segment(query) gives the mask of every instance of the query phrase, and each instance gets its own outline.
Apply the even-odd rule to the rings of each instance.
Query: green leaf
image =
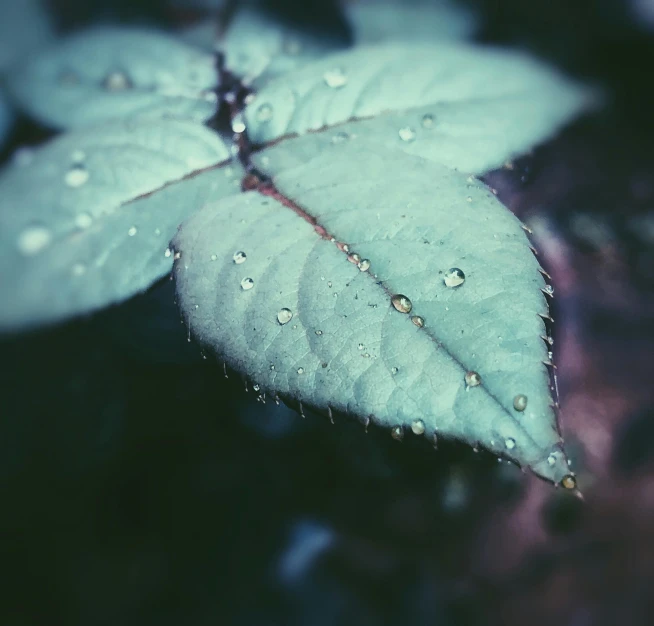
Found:
[[[58,321],[123,300],[143,290],[170,270],[173,258],[166,249],[180,222],[205,202],[232,193],[240,185],[240,172],[233,165],[219,170],[211,169],[226,163],[230,154],[220,139],[208,129],[190,122],[169,120],[136,123],[120,122],[63,135],[34,152],[28,164],[26,155],[0,173],[0,293],[3,303],[0,312],[0,331],[9,331]]]
[[[338,126],[334,131],[346,135],[357,135],[388,149],[399,149],[468,172],[480,173],[494,167],[542,142],[591,103],[592,94],[525,54],[463,44],[403,44],[359,48],[326,57],[264,86],[247,108],[245,114],[249,136],[257,145],[270,142],[287,135],[300,134]]]
[[[188,46],[168,35],[150,30],[106,27],[88,30],[70,37],[45,50],[14,70],[9,77],[8,86],[17,103],[29,114],[46,125],[57,128],[65,128],[86,126],[110,119],[131,116],[155,118],[166,116],[184,117],[204,121],[213,116],[217,108],[217,100],[213,91],[218,84],[218,73],[212,55]]]
[[[261,386],[261,391],[328,411],[342,412],[392,429],[396,437],[413,433],[455,438],[507,457],[556,483],[569,473],[552,407],[545,326],[541,315],[547,315],[546,285],[521,224],[480,181],[423,159],[396,151],[378,150],[359,138],[326,147],[307,135],[254,155],[256,165],[271,178],[275,187],[229,197],[196,213],[181,227],[173,245],[180,255],[174,270],[182,313],[197,340]],[[466,277],[457,280],[457,267]]]

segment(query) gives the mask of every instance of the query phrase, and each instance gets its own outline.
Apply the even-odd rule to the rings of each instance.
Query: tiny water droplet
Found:
[[[90,214],[86,213],[79,213],[75,218],[75,224],[78,229],[83,230],[87,229],[93,224],[93,219]]]
[[[527,396],[523,394],[519,394],[514,397],[513,404],[515,410],[520,411],[524,411],[527,406]]]
[[[571,490],[576,488],[577,486],[576,478],[571,474],[569,474],[564,477],[561,481],[561,486],[567,489]]]
[[[472,196],[467,196],[467,199],[466,197],[467,202],[472,203],[473,199]]]
[[[165,253],[164,251],[164,255],[167,259],[168,258],[172,255],[172,252],[170,248],[166,248]]]
[[[212,254],[210,257],[211,262],[212,261],[216,261],[217,259],[218,258],[216,254]]]
[[[544,292],[548,295],[553,296],[554,294],[554,290],[552,285],[546,284],[543,289]]]
[[[174,255],[174,260],[178,260],[181,259],[182,255],[183,254],[179,251],[176,251]]]
[[[444,275],[444,282],[447,287],[454,288],[459,286],[464,283],[465,279],[465,274],[461,269],[457,268],[450,268]]]
[[[245,262],[247,258],[247,256],[245,252],[241,251],[238,251],[234,253],[233,258],[233,262],[236,264],[241,264]]]
[[[253,384],[253,391],[257,392],[260,391],[260,385],[256,384]]]
[[[83,165],[77,164],[71,167],[66,173],[64,179],[66,185],[72,188],[77,188],[82,186],[88,181],[90,176],[88,170]]]
[[[416,137],[416,131],[412,128],[407,126],[400,129],[398,133],[400,139],[405,142],[413,142]]]
[[[414,325],[415,325],[421,329],[424,325],[424,320],[422,317],[418,316],[413,316],[411,319]]]
[[[511,450],[515,448],[516,444],[515,440],[512,438],[508,438],[506,439],[505,440],[505,445],[507,449]]]
[[[365,346],[364,345],[363,343],[359,343],[357,347],[358,347],[359,350],[363,350]]]
[[[109,91],[122,91],[131,88],[132,84],[128,76],[124,72],[118,71],[113,71],[106,76],[103,82],[103,87]]]
[[[161,230],[159,228],[155,228],[154,233],[157,236],[161,235]]]
[[[323,331],[321,330],[316,330],[315,333],[316,335],[321,336],[323,333]]]
[[[78,263],[74,265],[73,264],[72,271],[73,276],[79,276],[83,275],[86,271],[86,267],[83,263]]]
[[[132,237],[136,235],[137,233],[138,232],[136,227],[134,226],[133,226],[129,228],[128,232],[128,236]]]
[[[400,426],[395,426],[391,431],[391,435],[394,439],[398,441],[402,441],[404,437],[404,431],[402,427]]]
[[[394,375],[398,373],[399,369],[396,367],[392,367],[391,369],[391,373]]]
[[[330,281],[329,280],[327,284],[329,289],[330,288],[332,287],[332,282]]]
[[[329,70],[323,74],[323,79],[326,85],[331,88],[335,89],[344,87],[347,83],[347,77],[341,68],[335,68],[330,70]]]
[[[334,144],[340,144],[346,142],[350,137],[349,133],[344,132],[340,132],[331,137],[331,143]]]
[[[391,297],[391,302],[394,308],[398,311],[402,313],[409,313],[412,308],[412,304],[409,298],[401,294],[396,294]]]
[[[473,387],[477,386],[481,384],[481,377],[478,372],[472,371],[468,371],[465,375],[464,379],[465,383],[468,387]]]
[[[421,420],[416,420],[412,422],[411,428],[413,433],[417,435],[420,435],[424,434],[425,430],[425,426],[423,421]]]
[[[241,286],[242,290],[249,290],[253,288],[254,284],[253,278],[247,277],[243,278],[241,282]]]
[[[272,119],[273,115],[273,110],[272,106],[268,103],[262,103],[257,109],[255,115],[257,121],[263,123],[268,122]]]
[[[371,263],[369,259],[363,259],[358,265],[358,267],[360,271],[365,272],[370,268]]]
[[[275,365],[273,364],[271,364],[269,368],[271,372],[272,371],[275,371]]]
[[[435,118],[433,114],[427,113],[429,114],[426,114],[422,117],[421,124],[423,128],[431,128],[434,126]]]
[[[277,319],[280,325],[284,325],[288,323],[293,317],[293,313],[290,309],[286,308],[282,308],[277,314]]]
[[[359,254],[355,253],[352,253],[348,255],[348,261],[349,261],[354,264],[358,265],[360,263],[361,259]]]
[[[556,455],[553,453],[552,453],[548,455],[547,460],[549,466],[551,467],[555,465],[556,463]]]
[[[17,246],[20,252],[26,256],[32,256],[38,253],[49,245],[52,240],[52,235],[51,231],[42,225],[35,224],[22,231],[18,237]]]
[[[297,374],[302,375],[304,373],[304,369],[303,367],[299,367],[297,370]]]

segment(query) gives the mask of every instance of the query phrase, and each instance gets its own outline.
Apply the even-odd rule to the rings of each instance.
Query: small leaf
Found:
[[[174,116],[204,121],[213,116],[218,106],[213,91],[218,83],[218,74],[212,56],[188,46],[165,34],[144,29],[99,28],[74,35],[45,50],[14,70],[9,78],[9,88],[20,106],[32,116],[46,125],[58,128],[88,126],[107,119],[131,116],[151,117]]]
[[[4,331],[57,321],[125,299],[144,289],[171,269],[173,256],[165,251],[180,222],[207,201],[232,193],[240,185],[239,174],[234,167],[212,170],[229,159],[228,150],[219,138],[208,129],[190,122],[169,120],[134,123],[121,122],[63,135],[34,152],[29,164],[14,163],[0,174],[0,291],[3,303],[0,313],[0,330]]]
[[[478,25],[478,21],[472,11],[461,3],[450,0],[404,0],[400,2],[392,0],[361,0],[354,2],[348,2],[345,6],[346,13],[354,32],[354,39],[357,44],[369,44],[395,40],[416,41],[435,41],[449,39],[465,39],[474,35]]]
[[[482,183],[444,167],[400,152],[378,151],[357,138],[325,150],[308,136],[284,142],[253,156],[256,164],[271,177],[275,187],[230,197],[193,215],[181,228],[173,244],[183,255],[174,268],[181,311],[196,338],[258,384],[269,395],[276,394],[328,412],[333,409],[392,429],[394,436],[452,437],[483,446],[559,483],[568,472],[551,403],[544,322],[538,314],[546,314],[545,284],[520,223]],[[529,399],[523,411],[514,410],[514,398],[521,393]],[[464,281],[446,281],[456,267]],[[246,254],[245,262],[235,262],[237,252]]]
[[[355,134],[389,148],[402,150],[464,171],[480,173],[497,166],[548,138],[554,131],[590,104],[591,94],[525,54],[459,44],[429,45],[388,44],[332,55],[266,85],[247,108],[245,114],[250,138],[258,144],[270,142],[286,135],[301,134],[338,125],[337,131],[347,136]]]

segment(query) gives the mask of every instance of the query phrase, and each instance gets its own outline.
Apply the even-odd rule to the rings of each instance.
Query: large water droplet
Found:
[[[508,438],[506,439],[505,440],[505,445],[507,449],[511,450],[515,448],[516,444],[515,440],[512,438]]]
[[[253,278],[247,277],[243,278],[241,282],[241,286],[242,290],[249,290],[253,288],[254,284]]]
[[[26,256],[32,256],[37,254],[49,245],[52,240],[52,233],[44,226],[35,224],[22,231],[18,237],[17,242],[17,246],[20,252]]]
[[[273,115],[273,110],[272,106],[268,103],[262,103],[257,109],[255,115],[257,121],[263,123],[268,122],[272,119]]]
[[[400,139],[405,142],[413,142],[416,137],[416,131],[412,128],[407,126],[400,129],[398,133]]]
[[[465,274],[461,269],[457,268],[450,268],[444,275],[444,282],[446,286],[452,288],[457,287],[464,283],[465,279]]]
[[[243,133],[247,129],[242,115],[241,113],[235,115],[231,122],[231,127],[233,132],[237,134]]]
[[[241,264],[245,262],[247,258],[247,256],[245,252],[241,251],[238,251],[234,253],[233,258],[233,262],[236,264]]]
[[[477,386],[481,384],[481,377],[478,372],[472,371],[468,371],[465,375],[464,379],[465,383],[468,387],[473,387]]]
[[[347,83],[347,77],[341,68],[335,68],[330,70],[329,70],[323,74],[323,79],[326,85],[331,88],[340,88],[344,87]]]
[[[277,314],[277,318],[280,325],[284,325],[288,323],[293,317],[293,313],[290,309],[286,308],[282,308]]]
[[[519,394],[514,397],[513,404],[515,410],[520,411],[525,411],[527,404],[527,396],[523,394]]]
[[[421,420],[416,420],[412,422],[411,427],[413,433],[417,435],[421,435],[424,434],[425,430],[425,426],[423,421]]]
[[[131,88],[132,84],[128,76],[123,71],[113,71],[106,76],[103,82],[103,87],[109,91],[122,91]]]
[[[577,488],[577,481],[573,474],[569,474],[564,477],[561,481],[561,486],[565,488],[571,490]]]
[[[391,431],[391,435],[394,439],[398,441],[402,441],[404,437],[404,431],[402,427],[400,426],[395,426]]]
[[[413,316],[411,319],[412,323],[421,329],[424,325],[424,320],[422,317],[418,316]]]
[[[412,304],[409,298],[401,294],[396,294],[391,297],[391,302],[394,308],[398,311],[402,313],[409,313],[412,308]]]
[[[72,188],[77,188],[83,186],[88,180],[90,175],[87,169],[82,164],[75,164],[67,171],[64,178],[66,185]]]
[[[427,113],[429,114],[426,114],[422,117],[421,124],[423,128],[432,128],[434,125],[435,121],[435,117],[433,114]]]
[[[367,272],[370,267],[371,263],[369,259],[363,259],[358,265],[359,270],[363,272]]]

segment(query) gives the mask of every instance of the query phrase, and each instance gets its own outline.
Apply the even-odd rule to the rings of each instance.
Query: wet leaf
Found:
[[[18,1],[6,1],[0,2],[0,70],[4,71],[14,63],[23,59],[25,55],[45,45],[49,44],[54,37],[53,28],[50,17],[46,9],[46,3],[41,0],[22,0]]]
[[[356,134],[383,147],[402,150],[468,172],[483,172],[542,142],[592,102],[591,93],[566,79],[552,69],[521,53],[454,43],[412,45],[405,43],[360,48],[326,57],[264,86],[245,112],[249,135],[255,143],[262,144],[290,135],[339,126],[334,131],[346,136]]]
[[[3,303],[0,313],[0,330],[8,331],[61,320],[123,300],[146,288],[171,269],[173,258],[165,249],[180,222],[206,201],[233,192],[239,183],[239,175],[234,166],[212,169],[228,160],[228,151],[220,139],[208,129],[190,122],[169,120],[134,123],[120,122],[63,135],[5,169],[0,175],[0,291]]]
[[[539,314],[547,314],[545,283],[520,223],[482,183],[445,167],[398,151],[380,151],[358,138],[326,146],[310,135],[281,143],[254,156],[255,163],[275,183],[273,187],[229,197],[196,213],[181,227],[173,245],[182,254],[174,268],[180,307],[194,337],[266,391],[326,411],[339,411],[390,428],[395,438],[442,435],[481,445],[557,482],[569,473],[551,404],[545,325]],[[526,405],[515,410],[514,399],[523,393]],[[453,273],[465,279],[449,281]]]
[[[218,84],[218,75],[213,56],[187,45],[168,35],[153,30],[106,27],[89,30],[72,36],[41,52],[13,70],[9,79],[9,88],[17,103],[29,114],[46,125],[57,128],[82,127],[109,119],[130,116],[155,117],[170,116],[191,118],[202,122],[213,116],[217,108],[216,96],[212,92]]]

